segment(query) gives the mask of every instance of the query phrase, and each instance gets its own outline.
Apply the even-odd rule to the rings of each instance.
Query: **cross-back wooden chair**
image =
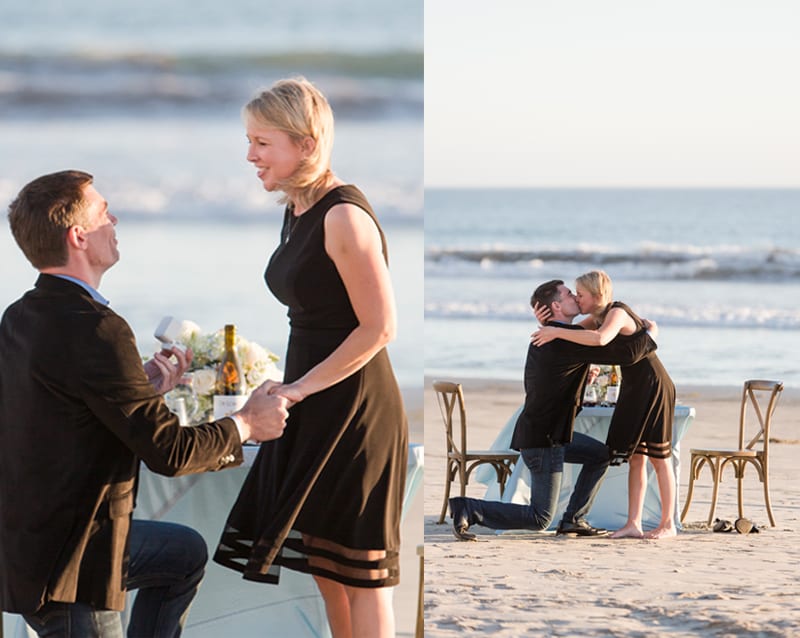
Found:
[[[434,381],[433,385],[446,432],[447,453],[444,501],[438,523],[443,523],[446,515],[452,482],[458,477],[460,484],[460,495],[464,497],[471,472],[480,465],[489,464],[495,469],[502,497],[506,482],[513,470],[514,465],[518,458],[518,452],[511,450],[469,450],[467,443],[467,423],[464,396],[461,384],[447,381]],[[455,427],[454,420],[457,407],[459,425]],[[454,432],[458,426],[458,433]]]
[[[681,522],[685,519],[691,502],[694,486],[704,465],[708,465],[711,471],[713,482],[711,502],[708,524],[712,522],[716,506],[719,487],[725,466],[732,465],[737,482],[738,508],[739,518],[743,518],[743,482],[745,469],[749,464],[754,467],[763,486],[765,503],[770,523],[774,528],[775,523],[772,511],[769,492],[769,435],[772,419],[783,385],[782,381],[749,380],[744,382],[740,411],[738,445],[738,449],[691,449],[691,460],[689,472],[690,480],[685,505],[681,515]]]

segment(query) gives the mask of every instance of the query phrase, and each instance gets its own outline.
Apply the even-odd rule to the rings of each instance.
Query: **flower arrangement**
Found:
[[[224,333],[222,329],[211,333],[204,333],[198,325],[190,321],[183,321],[176,341],[193,351],[194,357],[183,383],[174,389],[170,394],[175,393],[197,402],[194,409],[190,409],[192,421],[205,420],[213,413],[213,403],[218,365],[222,357],[224,349]],[[235,344],[236,350],[246,381],[246,394],[267,380],[283,381],[283,374],[276,365],[279,357],[260,345],[237,334]]]

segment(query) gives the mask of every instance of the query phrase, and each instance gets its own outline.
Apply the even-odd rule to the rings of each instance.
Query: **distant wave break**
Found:
[[[792,310],[781,308],[746,307],[713,305],[699,305],[695,307],[678,307],[641,304],[635,308],[640,315],[656,321],[663,326],[678,326],[716,329],[723,328],[735,328],[785,330],[800,330],[800,309]],[[425,319],[461,320],[516,321],[536,322],[527,303],[512,303],[494,304],[479,302],[461,301],[459,302],[430,302],[425,304]]]
[[[617,250],[605,248],[587,248],[569,249],[561,248],[524,250],[504,248],[433,248],[426,251],[426,270],[432,274],[441,274],[474,276],[478,274],[527,277],[538,272],[555,268],[565,271],[562,276],[571,277],[591,269],[606,269],[613,277],[651,279],[684,280],[712,280],[781,281],[800,277],[800,250],[774,246],[762,247],[720,246],[714,247],[649,245],[630,250]]]
[[[256,55],[242,54],[203,54],[94,53],[61,55],[0,52],[0,113],[11,116],[71,109],[88,113],[126,111],[144,108],[211,108],[230,104],[241,105],[257,87],[266,85],[283,76],[291,69],[293,74],[304,73],[323,86],[337,116],[423,116],[423,57],[420,51],[389,51],[373,53],[352,53],[313,51]]]

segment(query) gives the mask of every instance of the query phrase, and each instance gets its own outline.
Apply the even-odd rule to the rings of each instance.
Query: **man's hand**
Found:
[[[288,415],[288,409],[290,402],[286,397],[276,394],[270,394],[271,388],[282,385],[274,381],[267,381],[252,392],[246,404],[236,414],[241,420],[244,431],[242,432],[243,440],[265,441],[279,438],[283,433]]]
[[[271,387],[269,391],[273,395],[277,394],[284,397],[288,400],[288,407],[291,407],[305,398],[305,396],[295,383],[289,384],[277,384]]]
[[[653,320],[643,319],[643,323],[647,331],[651,338],[655,340],[658,336],[659,330],[657,323]]]
[[[153,358],[146,362],[144,366],[148,379],[159,394],[163,394],[173,389],[189,367],[193,358],[193,352],[188,348],[185,353],[179,348],[174,347],[170,349],[161,351],[155,354]],[[175,364],[172,360],[172,356],[177,360]]]

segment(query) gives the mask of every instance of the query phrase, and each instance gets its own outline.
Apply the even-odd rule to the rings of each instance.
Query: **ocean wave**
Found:
[[[262,54],[152,54],[144,52],[118,53],[26,54],[0,51],[0,114],[7,116],[25,116],[67,111],[72,115],[93,115],[106,112],[140,112],[144,109],[190,109],[209,110],[231,105],[238,109],[256,89],[287,75],[303,74],[313,79],[326,93],[338,117],[421,117],[423,110],[423,52],[396,50],[364,53],[314,51]]]
[[[683,327],[760,329],[783,330],[800,330],[800,310],[780,308],[770,308],[731,306],[720,304],[699,305],[695,307],[680,307],[651,304],[641,304],[636,309],[640,315],[658,322],[659,326],[678,326]],[[488,303],[480,301],[461,301],[448,302],[425,302],[425,319],[505,321],[522,321],[530,323],[535,322],[530,306],[525,303]]]
[[[605,269],[616,279],[692,280],[707,281],[782,281],[800,277],[800,250],[772,245],[759,247],[721,246],[716,247],[659,245],[650,243],[628,250],[620,250],[597,246],[586,246],[575,248],[547,248],[524,250],[502,247],[480,248],[429,248],[426,252],[426,272],[433,275],[448,276],[476,276],[514,278],[527,278],[543,272],[558,272],[567,278],[592,269]]]
[[[102,187],[103,194],[113,206],[115,214],[126,222],[147,222],[165,220],[175,223],[214,220],[226,223],[247,222],[263,219],[266,215],[278,220],[282,219],[283,207],[277,203],[277,196],[268,196],[253,187],[250,176],[239,179],[215,179],[211,177],[186,182],[177,178],[165,179],[156,183],[134,179],[108,181]],[[423,214],[423,198],[422,187],[402,186],[385,181],[374,180],[366,182],[370,200],[382,220],[419,222]],[[0,201],[9,202],[17,195],[20,184],[10,179],[0,177]]]

